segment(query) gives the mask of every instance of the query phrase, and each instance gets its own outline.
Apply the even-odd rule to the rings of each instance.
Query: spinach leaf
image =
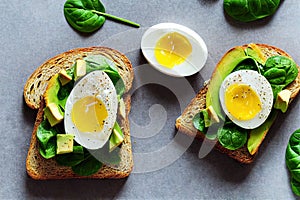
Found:
[[[56,136],[59,132],[57,128],[55,127],[51,127],[51,126],[48,121],[49,120],[43,120],[41,124],[38,127],[37,132],[37,136],[40,146],[40,153],[44,158],[48,159],[54,157],[56,153]]]
[[[73,151],[72,153],[68,153],[64,154],[56,155],[55,158],[58,164],[65,166],[69,166],[71,167],[77,165],[83,161],[84,159],[84,150],[82,146],[73,146]]]
[[[291,172],[293,177],[297,179],[296,180],[300,181],[300,129],[298,130],[296,130],[291,136],[288,143],[286,151],[286,156],[285,154],[286,160],[286,164],[288,168]],[[298,172],[297,170],[298,168]]]
[[[264,71],[264,75],[268,80],[271,84],[278,84],[286,86],[292,82],[294,81],[298,74],[298,69],[296,63],[292,60],[287,57],[283,56],[273,56],[269,58],[268,58],[265,65],[263,69]]]
[[[300,196],[300,182],[293,178],[292,178],[291,182],[291,186],[292,190],[294,193],[295,194],[298,196]]]
[[[96,10],[101,12],[105,12],[105,9],[103,5],[100,1],[96,0],[67,0],[64,5],[64,14],[69,24],[75,29],[81,32],[92,32],[98,29],[103,25],[105,21],[105,17],[95,14],[97,13],[92,12],[92,10]]]
[[[298,129],[291,135],[286,149],[286,152],[285,156],[286,164],[291,174],[291,183],[292,189],[295,194],[300,196],[300,129]]]
[[[232,0],[224,0],[223,5],[225,12],[230,16],[235,19],[239,21],[246,22],[248,22],[260,19],[271,15],[275,13],[275,12],[279,6],[280,2],[280,0]]]
[[[219,124],[217,123],[211,124],[208,114],[209,113],[205,110],[202,110],[198,113],[197,113],[193,119],[193,124],[195,128],[203,133],[207,139],[213,140],[216,139],[217,135],[217,131],[219,127]]]
[[[272,87],[274,96],[274,98],[276,98],[278,93],[279,92],[289,84],[295,80],[298,75],[298,69],[296,63],[292,60],[287,57],[283,56],[273,56],[269,58],[268,58],[263,68],[263,74],[270,83]]]
[[[73,80],[71,81],[67,84],[63,86],[61,85],[57,95],[59,101],[59,105],[63,112],[64,112],[66,102],[68,97],[72,90],[74,86],[74,82]]]
[[[84,156],[84,160],[78,164],[73,166],[72,167],[73,172],[81,176],[89,176],[99,171],[103,164],[94,157],[86,150],[85,149]]]
[[[55,138],[51,138],[47,143],[46,147],[44,148],[40,148],[40,154],[46,159],[52,158],[55,157],[56,153],[56,140]]]
[[[134,26],[139,27],[140,25],[134,22],[109,14],[105,13],[105,9],[103,4],[98,0],[67,0],[64,5],[64,14],[66,19],[71,26],[75,29],[81,32],[88,32],[86,33],[92,32],[98,29],[103,25],[105,21],[105,17],[111,18],[114,20],[126,23]]]
[[[195,115],[193,119],[193,124],[195,128],[205,134],[207,131],[207,127],[205,127],[205,124],[204,115],[202,111],[201,111]]]
[[[259,67],[259,72],[261,68],[265,63],[265,57],[262,52],[257,45],[253,44],[249,44],[249,48],[248,46],[245,50],[245,54],[253,59],[253,60],[258,67]]]
[[[227,118],[223,127],[218,129],[217,135],[218,139],[221,144],[221,145],[230,150],[234,150],[238,149],[244,145],[246,143],[247,139],[247,130],[239,127],[232,122],[228,119]]]
[[[250,58],[249,58],[247,59],[246,59],[240,63],[234,68],[233,72],[240,70],[253,70],[259,72],[261,71],[259,70],[260,68],[258,64],[254,59]]]

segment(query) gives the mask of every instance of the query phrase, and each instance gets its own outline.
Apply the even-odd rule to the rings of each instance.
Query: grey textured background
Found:
[[[251,42],[271,44],[280,47],[292,55],[297,63],[300,63],[300,24],[300,4],[298,0],[283,1],[277,13],[270,18],[247,24],[235,22],[223,14],[222,0],[157,0],[141,1],[103,0],[108,13],[118,15],[140,23],[142,28],[137,29],[108,20],[101,29],[92,34],[81,34],[73,30],[66,21],[63,14],[64,1],[52,0],[34,0],[29,1],[13,0],[0,2],[0,11],[1,52],[0,61],[0,103],[1,107],[0,122],[1,126],[0,153],[0,199],[100,199],[104,198],[131,199],[294,199],[289,183],[289,176],[284,159],[286,145],[290,134],[300,127],[299,122],[300,98],[296,99],[287,113],[281,116],[268,135],[255,162],[250,165],[243,165],[215,151],[203,159],[197,157],[201,142],[195,141],[176,161],[161,169],[146,173],[133,173],[125,180],[86,180],[34,181],[26,175],[25,162],[35,116],[36,113],[25,106],[22,93],[25,82],[35,68],[51,57],[73,48],[101,45],[114,47],[126,54],[131,60],[134,67],[147,63],[139,51],[140,36],[146,28],[161,22],[174,22],[187,26],[201,35],[207,45],[209,53],[208,62],[200,73],[187,78],[196,92],[210,75],[216,63],[229,48]],[[132,103],[133,107],[130,116],[131,121],[144,126],[149,122],[148,110],[152,104],[161,104],[168,113],[168,118],[162,130],[153,137],[147,138],[132,137],[134,153],[155,151],[170,142],[176,134],[174,126],[175,119],[180,115],[180,108],[174,95],[166,88],[152,84],[140,88],[133,93]]]

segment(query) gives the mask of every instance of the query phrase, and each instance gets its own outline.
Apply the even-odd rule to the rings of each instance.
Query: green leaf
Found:
[[[234,68],[233,73],[234,71],[243,70],[253,70],[259,72],[259,67],[257,61],[250,57],[246,59],[240,63]]]
[[[58,164],[65,166],[69,166],[71,167],[77,165],[83,161],[84,159],[84,150],[82,146],[73,146],[73,152],[71,153],[69,153],[57,155],[56,156],[55,158]]]
[[[275,12],[279,6],[280,2],[280,0],[249,0],[224,0],[223,5],[225,12],[230,16],[236,20],[244,22],[248,22],[264,18],[271,15],[275,13]]]
[[[40,153],[44,158],[48,159],[54,157],[56,153],[56,136],[59,132],[59,129],[55,127],[51,127],[51,126],[47,120],[43,120],[39,126],[38,127],[37,132],[37,136],[40,146],[39,151],[40,149]]]
[[[101,168],[103,164],[100,162],[98,160],[88,153],[85,153],[85,159],[77,165],[73,166],[72,167],[73,172],[77,174],[77,175],[84,176],[89,176],[94,174],[98,172]]]
[[[55,157],[56,153],[56,140],[55,138],[51,138],[47,143],[45,147],[46,148],[40,148],[40,154],[46,159],[52,158]]]
[[[293,178],[292,178],[291,182],[291,186],[292,190],[294,193],[295,194],[298,196],[300,196],[300,182]]]
[[[60,88],[57,95],[59,102],[60,107],[64,112],[66,102],[68,97],[72,90],[74,86],[74,81],[70,81],[69,83],[63,86],[60,86]]]
[[[105,17],[110,18],[116,21],[122,22],[136,27],[139,27],[140,25],[136,23],[126,19],[109,14],[105,13],[105,9],[103,4],[98,0],[67,0],[64,5],[64,13],[65,17],[70,25],[75,29],[81,32],[85,32],[87,33],[92,32],[98,29],[103,25],[105,21]]]
[[[291,171],[295,169],[300,169],[300,133],[300,129],[299,129],[295,131],[290,137],[286,150],[285,159],[286,157],[286,164],[289,170]],[[300,179],[298,180],[299,182],[300,180]]]
[[[227,123],[225,122],[225,125],[221,128],[218,129],[218,134],[217,132],[218,139],[221,145],[230,150],[235,150],[241,148],[246,143],[247,139],[247,130],[239,127],[236,125],[230,122],[231,123]],[[229,121],[228,118],[226,121]]]
[[[287,166],[291,174],[291,186],[292,190],[296,195],[300,196],[300,129],[298,129],[290,136],[289,141],[287,146],[285,155],[286,163]]]
[[[200,111],[200,112],[195,115],[193,119],[193,124],[195,128],[205,134],[207,132],[207,128],[205,126],[205,122],[203,112]]]
[[[81,32],[92,32],[98,29],[103,25],[105,21],[105,17],[104,17],[93,12],[92,10],[100,11],[101,12],[105,12],[105,9],[102,3],[98,0],[67,0],[64,5],[64,14],[69,24],[75,29]]]
[[[297,66],[295,62],[289,58],[284,56],[273,56],[269,58],[268,58],[263,69],[263,74],[270,83],[272,87],[274,98],[275,100],[276,98],[278,93],[288,85],[295,80],[298,75],[298,70]]]

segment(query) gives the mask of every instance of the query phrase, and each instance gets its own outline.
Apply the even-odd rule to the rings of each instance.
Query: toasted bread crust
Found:
[[[206,108],[206,93],[209,85],[205,85],[198,93],[195,98],[192,99],[190,103],[185,109],[181,115],[177,118],[175,126],[180,131],[184,133],[193,137],[197,136],[196,137],[202,140],[204,139],[205,135],[199,131],[194,128],[192,120],[197,113],[201,110]],[[225,148],[218,142],[217,142],[214,148],[217,150],[242,163],[251,163],[254,159],[257,154],[257,152],[252,156],[248,151],[246,144],[241,148],[233,151]],[[282,55],[291,58],[291,56],[282,50],[276,47],[265,44],[256,44],[262,51],[266,56],[266,57],[270,57],[276,55]],[[295,81],[288,85],[286,89],[290,90],[292,93],[290,103],[298,95],[300,88],[300,68],[298,65],[298,69],[299,73]],[[226,52],[222,58],[229,52],[233,50],[231,49],[227,52]],[[217,65],[213,73],[217,73],[216,72],[218,65]],[[249,45],[244,45],[241,47],[245,48]]]
[[[29,176],[37,180],[60,179],[88,178],[93,179],[99,179],[108,178],[115,179],[127,177],[131,173],[133,166],[132,150],[131,145],[129,122],[128,115],[129,115],[131,102],[129,93],[125,93],[123,97],[124,99],[126,114],[124,119],[119,113],[117,120],[125,136],[120,151],[121,161],[119,165],[113,166],[104,165],[97,173],[90,176],[79,176],[74,173],[70,167],[61,166],[53,159],[44,159],[39,152],[39,145],[37,137],[37,131],[38,127],[43,120],[43,114],[44,104],[43,95],[47,87],[48,81],[51,77],[62,69],[67,69],[71,68],[77,59],[80,59],[88,55],[95,55],[100,54],[114,61],[121,76],[125,84],[126,92],[130,90],[134,76],[132,65],[126,56],[115,50],[105,47],[90,47],[86,48],[78,48],[58,55],[50,59],[37,68],[35,72],[28,79],[24,87],[24,100],[28,106],[34,109],[38,109],[37,115],[33,130],[26,160],[26,169]]]

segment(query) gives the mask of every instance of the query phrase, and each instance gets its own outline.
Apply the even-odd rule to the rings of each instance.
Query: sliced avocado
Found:
[[[251,42],[248,46],[248,48],[246,50],[247,55],[248,55],[254,58],[255,60],[264,65],[267,59],[264,54],[261,50],[256,44],[252,43]]]
[[[63,120],[64,117],[63,114],[57,104],[53,103],[51,103],[47,105],[44,110],[44,115],[47,119],[52,127],[59,123]]]
[[[50,103],[54,103],[58,105],[59,101],[57,95],[59,91],[60,87],[60,83],[58,79],[59,74],[56,74],[49,80],[47,88],[45,92],[44,97],[46,105],[47,107]]]
[[[67,74],[66,70],[62,69],[59,73],[59,76],[58,77],[61,84],[63,86],[70,82],[72,79],[72,77],[71,76]]]
[[[251,155],[254,155],[257,151],[260,145],[264,139],[267,133],[271,126],[274,122],[278,113],[278,111],[277,110],[273,110],[270,115],[267,119],[262,125],[257,128],[251,130],[250,132],[248,141],[247,146],[248,150]]]
[[[280,110],[284,113],[286,112],[289,104],[289,102],[292,92],[286,89],[285,89],[281,91],[277,94],[277,96],[274,106],[275,109],[279,109]]]
[[[62,154],[69,153],[73,152],[74,135],[70,134],[57,134],[57,149],[56,153],[58,154]]]
[[[217,115],[223,120],[225,119],[223,115],[222,116],[221,108],[219,100],[219,89],[223,81],[233,70],[240,62],[244,60],[249,58],[249,56],[246,56],[243,48],[241,47],[235,47],[226,53],[220,61],[217,66],[211,78],[208,88],[206,96],[206,107],[212,106]]]
[[[124,141],[124,135],[118,123],[116,122],[113,128],[113,129],[109,142],[109,152],[111,152],[117,147]]]
[[[84,60],[77,60],[75,65],[74,68],[74,79],[75,81],[82,77],[86,74],[86,61]]]
[[[61,85],[58,76],[59,78],[59,74],[56,74],[49,80],[47,88],[44,95],[45,103],[46,105],[44,110],[44,114],[45,116],[48,120],[51,125],[52,127],[63,120],[63,116],[64,114],[60,107],[61,103],[61,102],[58,98],[58,93],[60,89]]]

